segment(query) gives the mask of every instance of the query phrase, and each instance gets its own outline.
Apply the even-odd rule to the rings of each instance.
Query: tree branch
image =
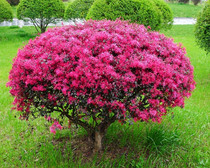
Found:
[[[70,120],[75,124],[77,124],[84,128],[88,133],[89,134],[90,134],[94,131],[94,127],[92,127],[86,122],[81,121],[79,117],[77,116],[72,115],[74,116],[72,116],[68,114],[69,113],[63,110],[64,109],[61,110],[57,108],[57,109],[55,110],[60,112],[68,118],[70,119],[68,120]],[[73,109],[73,113],[74,115],[74,111]]]
[[[39,31],[37,27],[39,27],[35,20],[33,19],[31,19],[32,22],[37,32],[39,33]]]

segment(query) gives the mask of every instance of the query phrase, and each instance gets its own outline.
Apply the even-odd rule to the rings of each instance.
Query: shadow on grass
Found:
[[[144,123],[136,123],[133,125],[126,124],[122,126],[118,123],[113,123],[110,127],[104,140],[104,150],[96,154],[93,153],[93,143],[89,141],[85,134],[85,131],[80,128],[78,129],[73,128],[74,133],[69,130],[63,130],[56,134],[53,138],[46,141],[37,146],[37,154],[39,159],[39,165],[49,166],[56,165],[67,165],[85,167],[117,167],[121,166],[130,167],[143,167],[147,166],[151,167],[157,167],[161,166],[159,162],[164,163],[165,167],[169,161],[172,154],[176,152],[177,149],[182,148],[182,145],[180,141],[180,136],[177,130],[171,130],[165,126],[160,124]]]
[[[33,39],[34,38],[38,35],[34,28],[35,27],[26,27],[20,28],[17,26],[11,26],[9,27],[0,27],[0,32],[1,30],[0,37],[0,41],[5,41],[3,42],[10,41],[25,41],[29,39]]]

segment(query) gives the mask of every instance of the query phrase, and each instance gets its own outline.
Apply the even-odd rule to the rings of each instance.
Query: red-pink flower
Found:
[[[175,43],[170,39],[159,33],[149,31],[142,25],[128,23],[130,22],[120,20],[112,21],[105,20],[99,21],[94,21],[90,20],[83,24],[79,24],[75,26],[66,26],[50,29],[45,33],[35,39],[30,41],[25,47],[19,50],[17,56],[14,60],[12,68],[7,86],[11,87],[10,93],[15,97],[13,104],[15,109],[22,112],[24,117],[32,113],[37,113],[50,115],[54,110],[66,114],[72,115],[74,110],[74,117],[85,116],[81,119],[94,117],[91,115],[96,115],[100,116],[98,120],[103,120],[113,115],[116,116],[117,120],[125,121],[127,117],[132,117],[136,121],[140,120],[147,121],[151,119],[154,121],[160,122],[163,115],[167,113],[167,108],[179,106],[183,108],[185,98],[190,96],[195,87],[192,65],[186,55],[186,51],[182,46]],[[56,129],[62,128],[55,122],[50,129],[54,134]]]
[[[60,125],[58,121],[54,121],[54,122],[50,128],[50,132],[54,134],[56,133],[56,130],[62,130],[62,126]]]

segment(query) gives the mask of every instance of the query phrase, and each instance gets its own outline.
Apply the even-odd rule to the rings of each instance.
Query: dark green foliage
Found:
[[[0,0],[0,22],[7,21],[11,21],[13,17],[11,5],[10,7],[9,3],[5,0]]]
[[[146,26],[150,26],[152,30],[158,30],[160,29],[162,25],[161,21],[162,21],[161,17],[161,13],[153,1],[143,0],[96,0],[93,4],[88,13],[86,19],[100,20],[103,19],[116,20],[116,18],[120,18],[126,20],[130,20],[131,22],[135,22],[140,24],[144,24]]]
[[[178,0],[179,3],[185,3],[185,4],[190,2],[188,1],[190,0]]]
[[[68,19],[84,18],[86,18],[86,16],[90,7],[91,7],[94,1],[95,0],[76,0],[70,3],[69,4],[65,12],[65,18]]]
[[[29,18],[30,20],[34,25],[37,30],[37,31],[41,30],[41,33],[45,32],[47,27],[49,23],[56,23],[56,19],[63,18],[64,16],[65,7],[62,1],[63,0],[21,0],[21,1],[18,6],[17,11],[17,15],[18,19],[22,19],[26,20],[26,18]]]
[[[197,21],[195,28],[195,35],[197,42],[200,47],[204,49],[209,53],[210,51],[210,0],[208,0],[205,5],[205,6],[201,12],[200,12],[198,16]]]
[[[108,20],[107,16],[106,16],[109,11],[109,3],[107,1],[109,0],[95,0],[95,1],[89,10],[89,11],[86,18],[87,19],[101,20],[107,18]]]
[[[162,24],[161,29],[170,29],[172,27],[173,21],[173,13],[171,9],[167,3],[166,3],[162,0],[153,0],[156,6],[157,6],[161,13],[162,19]]]
[[[18,5],[20,1],[21,0],[7,0],[7,2],[11,5]]]
[[[200,0],[192,0],[193,4],[196,5],[202,1]]]

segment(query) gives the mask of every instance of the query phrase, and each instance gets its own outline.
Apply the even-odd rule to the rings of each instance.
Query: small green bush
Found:
[[[0,22],[7,21],[11,21],[13,18],[12,9],[9,3],[5,0],[0,0]]]
[[[28,20],[29,19],[33,24],[38,32],[42,31],[41,32],[41,33],[45,32],[48,25],[48,24],[52,23],[56,23],[57,19],[62,18],[64,17],[65,7],[62,1],[63,0],[21,0],[18,6],[17,11],[17,15],[18,19]]]
[[[135,22],[140,24],[144,24],[146,26],[150,26],[152,30],[159,30],[161,27],[161,21],[162,21],[161,17],[161,13],[153,1],[143,0],[95,0],[87,15],[86,19],[100,20],[103,19],[116,20],[116,18],[120,18],[126,20],[130,20],[131,22]]]
[[[167,3],[162,0],[153,0],[156,6],[157,6],[161,13],[162,22],[161,29],[165,29],[166,30],[171,28],[173,23],[173,13],[171,9]]]
[[[90,7],[91,7],[94,1],[95,0],[76,0],[70,3],[69,4],[65,12],[65,18],[68,19],[84,18],[86,18],[86,16]]]
[[[208,0],[205,5],[203,9],[199,14],[197,20],[197,22],[195,28],[195,35],[197,42],[200,47],[204,49],[209,53],[210,51],[210,0]]]

